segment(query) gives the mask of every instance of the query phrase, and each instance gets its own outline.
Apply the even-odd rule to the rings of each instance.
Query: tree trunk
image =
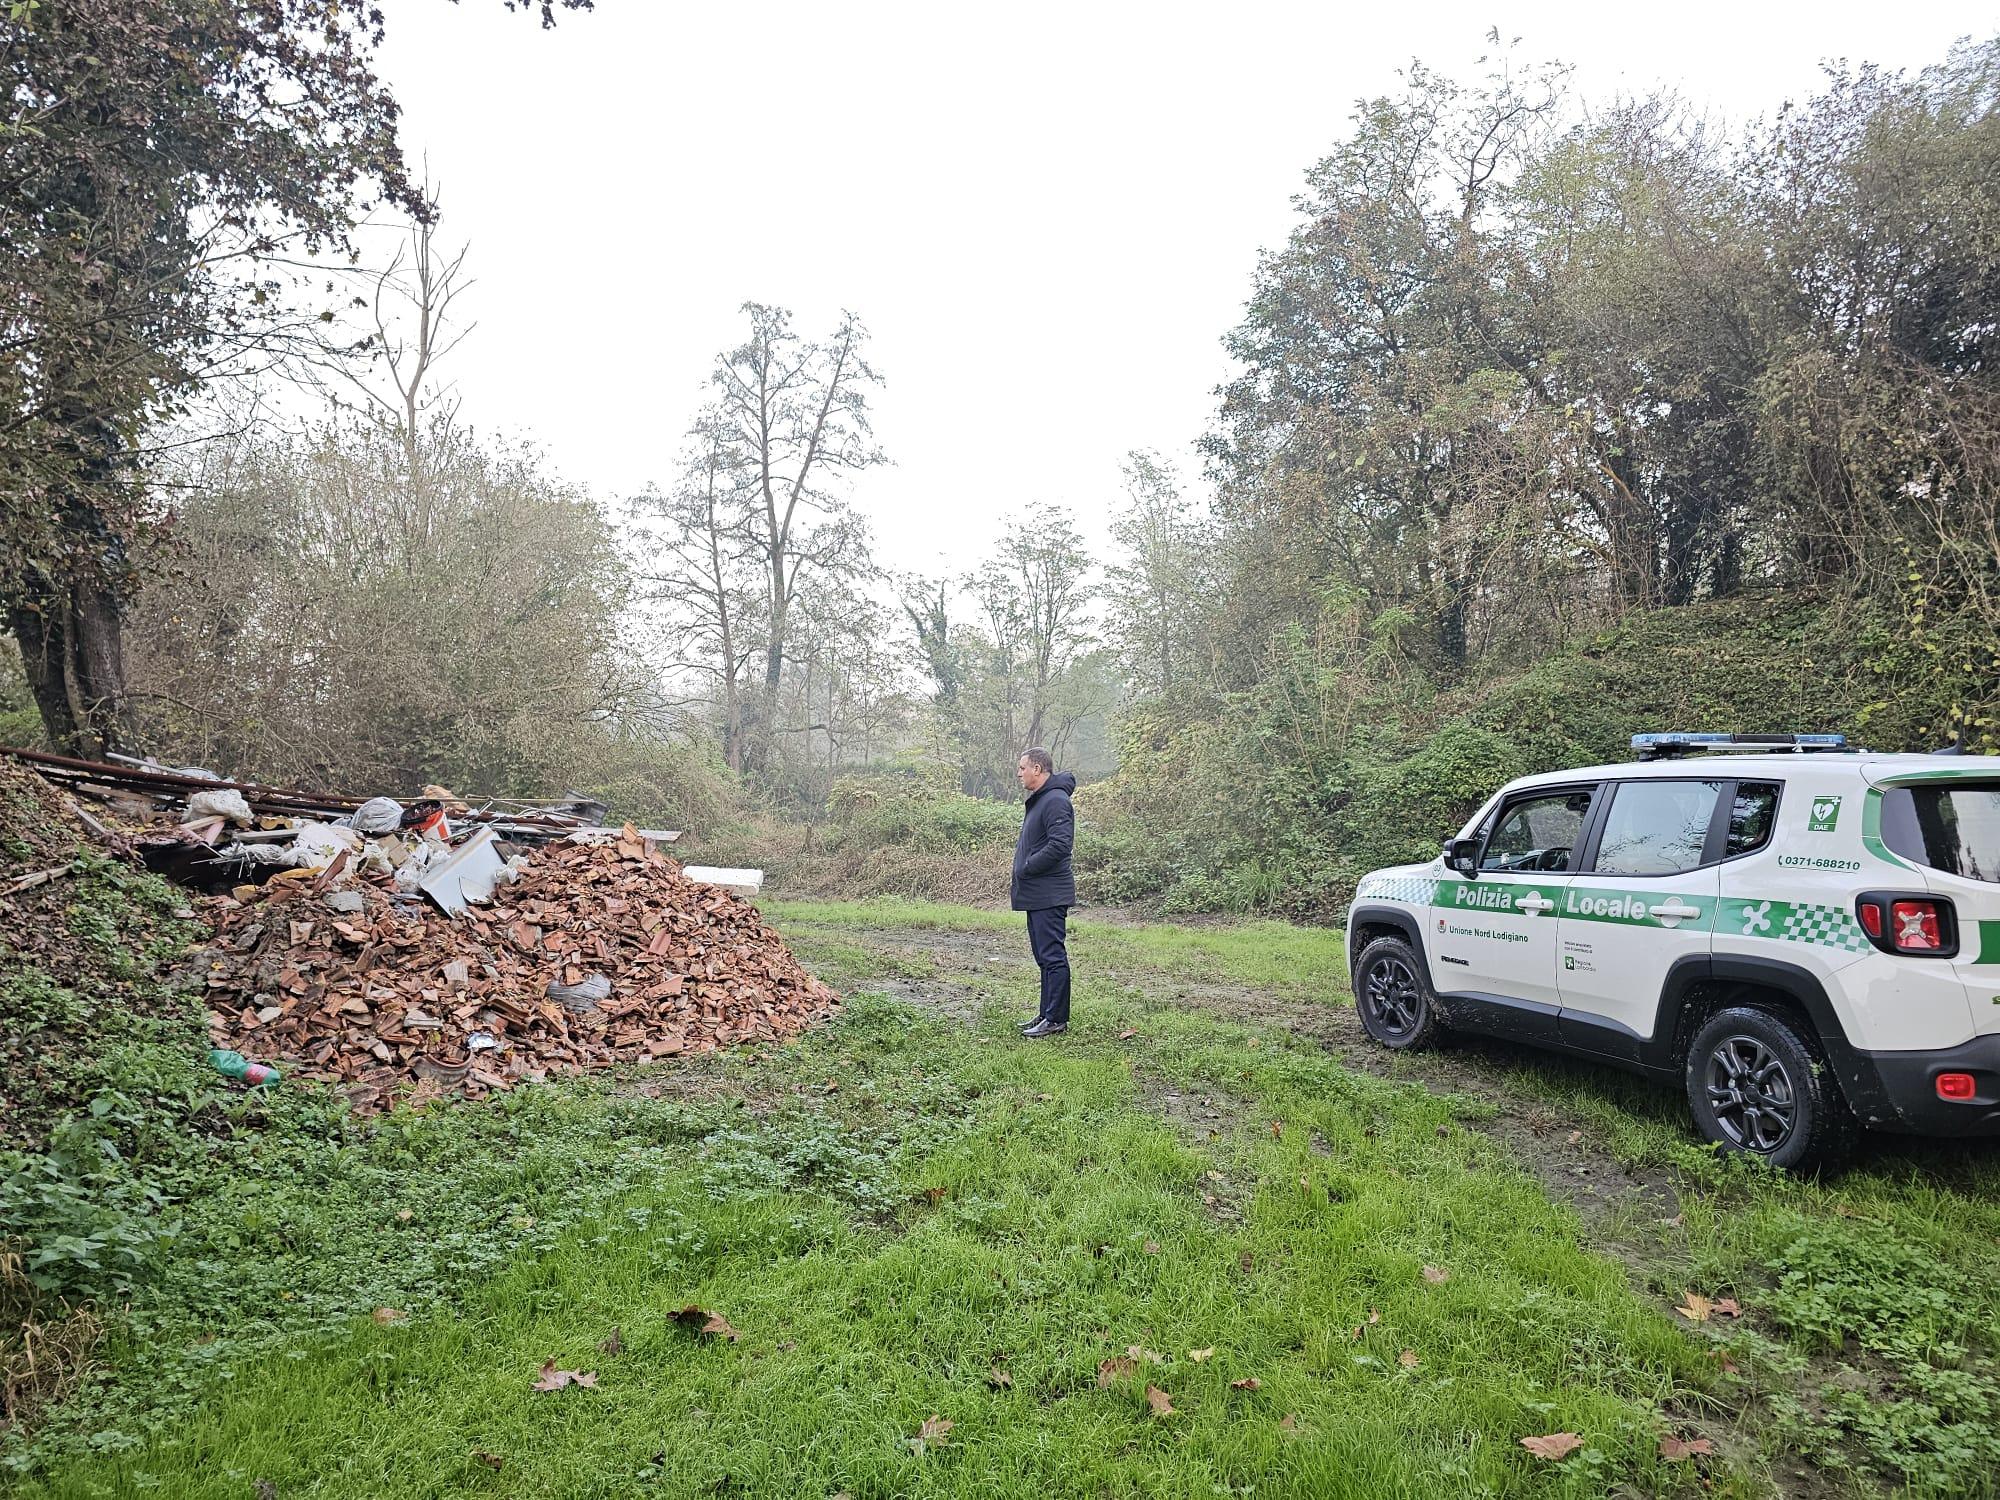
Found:
[[[51,742],[63,752],[98,758],[123,746],[126,691],[121,632],[122,606],[114,590],[100,581],[72,582],[67,588],[42,576],[18,585],[18,603],[9,612],[9,625],[17,640],[33,696]]]

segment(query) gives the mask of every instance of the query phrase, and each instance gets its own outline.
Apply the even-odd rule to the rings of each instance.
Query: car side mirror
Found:
[[[1443,855],[1446,867],[1469,878],[1476,878],[1480,853],[1480,840],[1473,838],[1455,838],[1444,842]]]

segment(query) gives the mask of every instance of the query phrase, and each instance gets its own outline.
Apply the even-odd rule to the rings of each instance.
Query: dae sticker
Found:
[[[1842,799],[1837,796],[1823,796],[1812,799],[1808,826],[1810,831],[1827,832],[1835,831]]]

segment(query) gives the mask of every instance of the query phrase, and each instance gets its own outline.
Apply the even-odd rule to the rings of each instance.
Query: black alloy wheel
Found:
[[[1690,1108],[1701,1133],[1724,1152],[1750,1155],[1774,1167],[1795,1172],[1815,1172],[1835,1167],[1852,1151],[1860,1126],[1841,1090],[1808,1017],[1786,1007],[1753,1003],[1730,1006],[1710,1016],[1692,1039],[1686,1055],[1685,1081]]]
[[[1705,1086],[1719,1128],[1730,1145],[1768,1156],[1780,1151],[1791,1136],[1798,1118],[1797,1092],[1782,1059],[1755,1036],[1734,1033],[1711,1046],[1706,1066]]]
[[[1416,1047],[1429,1040],[1437,1029],[1436,1008],[1421,963],[1404,939],[1385,936],[1368,945],[1357,966],[1357,1007],[1364,1029],[1376,1041],[1397,1051]]]

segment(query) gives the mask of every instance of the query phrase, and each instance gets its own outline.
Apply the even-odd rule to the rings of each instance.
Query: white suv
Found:
[[[2000,1134],[2000,757],[1885,755],[1846,750],[1839,736],[1636,735],[1639,761],[1521,778],[1500,789],[1431,863],[1374,871],[1361,882],[1347,920],[1350,962],[1360,1019],[1372,1038],[1393,1049],[1419,1046],[1444,1028],[1517,1039],[1684,1081],[1698,1127],[1722,1147],[1802,1170],[1836,1161],[1860,1126],[1944,1135]]]

